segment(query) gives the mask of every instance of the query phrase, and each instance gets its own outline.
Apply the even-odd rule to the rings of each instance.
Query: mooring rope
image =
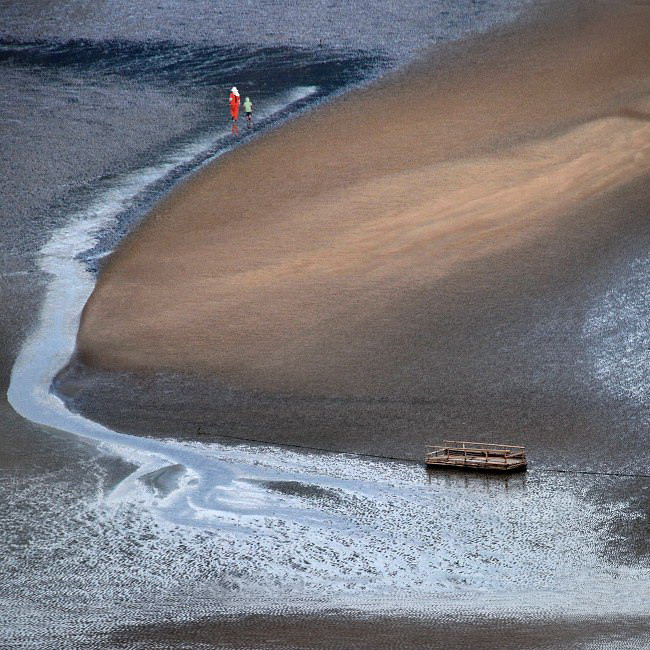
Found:
[[[201,430],[201,425],[198,425],[197,431],[197,435],[205,435],[220,438],[225,438],[239,441],[285,448],[293,448],[310,451],[333,454],[344,454],[359,457],[382,460],[389,460],[412,464],[422,464],[421,460],[409,458],[342,450],[331,449],[293,443],[285,443],[268,441],[252,438],[237,436],[229,434],[207,432]],[[650,479],[650,475],[642,474],[607,472],[587,470],[578,470],[547,468],[539,468],[534,471],[546,473],[557,473],[579,475],[607,476],[625,478],[639,478]]]

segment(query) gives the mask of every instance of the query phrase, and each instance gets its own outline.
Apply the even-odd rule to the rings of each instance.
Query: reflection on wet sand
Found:
[[[425,469],[427,482],[430,485],[442,486],[454,489],[462,488],[470,490],[479,495],[484,493],[487,497],[495,493],[514,494],[525,493],[527,476],[523,473],[512,475],[496,475],[484,472],[473,472],[462,470],[431,469]]]

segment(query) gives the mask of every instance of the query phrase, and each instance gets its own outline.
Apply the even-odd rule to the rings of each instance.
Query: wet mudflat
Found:
[[[297,615],[281,611],[274,615],[237,617],[224,616],[213,621],[205,620],[187,625],[149,628],[145,627],[120,630],[110,637],[116,648],[130,647],[134,643],[144,643],[153,647],[184,648],[214,647],[216,638],[219,647],[238,648],[270,648],[287,647],[311,649],[348,648],[436,648],[489,650],[497,647],[506,650],[561,649],[569,647],[603,647],[640,649],[647,647],[647,637],[650,632],[646,618],[605,621],[566,621],[553,617],[549,620],[535,620],[483,617],[479,607],[458,617],[452,613],[441,614],[435,611],[427,618],[406,618],[383,616],[364,618],[335,610],[314,616]]]
[[[5,403],[2,409],[2,616],[0,635],[11,648],[208,647],[643,647],[647,636],[648,480],[642,477],[553,473],[559,461],[565,469],[646,475],[647,253],[647,179],[643,177],[576,205],[510,255],[498,250],[486,260],[471,260],[442,283],[407,291],[390,308],[409,317],[359,324],[357,351],[375,370],[352,391],[313,391],[234,386],[218,377],[184,373],[103,372],[75,361],[53,384],[70,408],[133,437],[90,443],[20,419]],[[213,155],[219,109],[210,89],[216,81],[200,62],[212,56],[210,71],[233,64],[237,51],[197,44],[196,15],[170,19],[161,3],[139,7],[147,19],[100,21],[95,7],[80,17],[70,2],[63,11],[21,22],[18,4],[3,22],[22,43],[3,44],[5,99],[13,127],[3,132],[12,172],[3,175],[2,344],[4,385],[27,333],[37,330],[39,307],[52,278],[39,267],[41,246],[73,213],[84,215],[100,196],[114,201],[125,175],[208,137]],[[420,459],[424,443],[457,436],[527,444],[533,460],[528,475],[509,479],[428,473],[418,465],[358,457],[348,451]],[[330,91],[362,76],[387,53],[369,46],[370,56],[336,52],[329,61],[312,37],[315,54],[274,46],[276,35],[263,35],[271,50],[246,50],[246,62],[267,61],[275,92],[285,66],[293,66],[302,88],[331,83]],[[174,175],[126,205],[92,250],[77,249],[85,269],[97,270],[105,254],[180,175]],[[381,14],[402,36],[387,40],[409,49],[415,33]],[[148,43],[152,24],[177,43]],[[624,119],[641,121],[647,110],[635,104]],[[59,238],[49,260],[74,249]],[[241,442],[235,438],[299,445],[302,449]],[[270,105],[289,101],[281,90],[264,96]],[[59,303],[72,322],[82,306]],[[69,229],[63,237],[85,239],[86,231]],[[249,77],[262,94],[265,74]],[[566,15],[579,18],[582,5],[576,2]],[[61,33],[78,40],[63,46]]]
[[[65,496],[66,482],[61,472],[35,478],[15,492],[4,519],[8,529],[28,536],[28,546],[18,537],[5,583],[12,597],[5,604],[12,625],[2,633],[16,647],[30,639],[34,648],[77,641],[80,647],[126,647],[134,643],[162,647],[394,647],[400,637],[416,648],[429,633],[435,635],[427,647],[460,647],[469,642],[486,649],[503,634],[503,647],[562,647],[577,642],[596,647],[643,647],[646,634],[647,545],[638,512],[647,506],[649,483],[610,477],[561,476],[535,471],[511,478],[430,472],[414,465],[256,447],[201,445],[202,457],[225,461],[231,479],[214,485],[207,496],[186,494],[187,502],[161,489],[167,478],[183,479],[178,464],[157,472],[155,485],[150,474],[125,483],[128,466],[108,476],[109,463],[95,461],[96,488],[109,497],[79,501],[75,495]],[[66,610],[50,617],[48,602],[67,602]],[[644,502],[630,503],[630,493],[641,495]],[[48,517],[37,514],[47,506]]]

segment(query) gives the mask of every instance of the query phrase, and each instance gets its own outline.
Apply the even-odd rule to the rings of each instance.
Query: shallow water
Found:
[[[510,479],[427,473],[415,466],[355,460],[351,457],[298,454],[279,450],[211,445],[183,445],[169,441],[166,449],[189,462],[199,458],[203,489],[177,465],[157,474],[157,484],[179,481],[183,487],[170,493],[151,484],[152,473],[115,484],[95,465],[96,496],[80,502],[66,494],[66,475],[60,471],[14,490],[6,521],[10,531],[27,525],[32,542],[13,555],[6,574],[5,613],[22,625],[2,631],[10,641],[29,638],[62,643],[92,628],[107,632],[158,620],[170,625],[207,617],[231,616],[249,612],[278,613],[277,590],[282,589],[282,610],[308,615],[322,608],[352,608],[369,616],[389,609],[393,615],[466,617],[478,607],[485,616],[523,621],[565,617],[603,619],[644,615],[648,573],[643,563],[622,564],[611,544],[607,523],[625,501],[604,506],[589,499],[589,490],[612,487],[613,479],[546,476],[535,472]],[[67,604],[52,618],[50,603]],[[71,462],[66,471],[80,468]]]

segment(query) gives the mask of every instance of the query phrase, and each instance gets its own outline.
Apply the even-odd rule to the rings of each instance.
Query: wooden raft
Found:
[[[520,446],[445,440],[443,445],[431,446],[426,446],[425,464],[430,467],[438,467],[507,472],[526,470],[527,464],[525,448]]]

